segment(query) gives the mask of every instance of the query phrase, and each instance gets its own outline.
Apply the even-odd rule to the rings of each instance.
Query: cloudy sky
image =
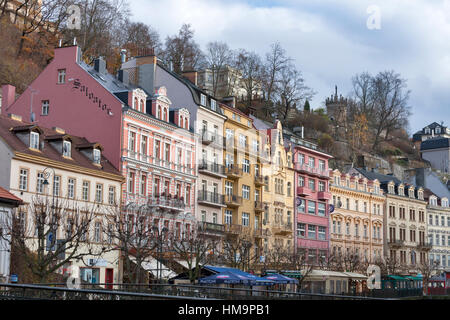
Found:
[[[410,132],[414,132],[435,121],[450,125],[450,76],[450,0],[308,0],[129,0],[134,19],[149,24],[159,32],[162,40],[168,35],[176,34],[183,23],[190,23],[195,31],[195,38],[202,48],[210,41],[224,41],[233,49],[243,48],[263,54],[268,51],[271,43],[279,41],[302,71],[307,84],[317,92],[312,104],[313,108],[321,107],[325,98],[333,93],[335,84],[343,95],[351,93],[351,76],[364,71],[375,73],[386,70],[394,70],[407,79],[411,95],[410,103],[413,113],[410,123]],[[379,29],[369,29],[367,24],[377,27],[376,16],[373,6],[379,10]]]

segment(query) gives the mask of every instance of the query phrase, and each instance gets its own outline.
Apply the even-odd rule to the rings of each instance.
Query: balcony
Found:
[[[388,245],[394,248],[399,248],[403,246],[404,246],[405,242],[404,240],[389,240],[388,243]]]
[[[263,176],[259,175],[256,175],[254,181],[256,187],[259,187],[268,185],[268,177]]]
[[[223,165],[220,165],[216,163],[212,163],[204,161],[200,164],[198,169],[199,173],[207,174],[208,175],[221,178],[225,178],[226,177],[225,173],[225,169]]]
[[[212,192],[200,190],[198,193],[198,197],[197,201],[199,204],[208,205],[214,207],[225,207],[225,203],[223,195]]]
[[[265,210],[266,205],[263,202],[259,201],[255,201],[255,206],[254,204],[255,210],[255,212],[258,213],[264,212]]]
[[[417,249],[420,250],[427,251],[431,250],[432,246],[433,245],[429,242],[419,242],[417,245]]]
[[[220,136],[217,134],[209,131],[203,130],[200,133],[201,138],[204,145],[215,144],[221,146],[223,145],[220,142],[221,136]]]
[[[264,238],[269,237],[269,230],[267,229],[258,228],[253,230],[253,237],[258,238]]]
[[[242,178],[243,174],[243,173],[242,169],[237,166],[228,166],[226,167],[225,168],[225,172],[228,178],[231,179],[237,179]]]
[[[242,205],[243,201],[242,197],[234,195],[225,195],[225,203],[228,207],[235,208],[236,208]]]
[[[179,199],[170,197],[160,196],[155,196],[148,200],[148,203],[147,203],[149,207],[155,207],[163,211],[178,213],[183,212],[185,209],[185,204],[182,198]]]
[[[276,235],[288,235],[292,234],[293,230],[291,221],[287,223],[283,223],[279,222],[281,223],[276,223],[272,224],[271,229],[272,229],[272,233]]]
[[[322,192],[318,192],[318,198],[319,200],[328,201],[331,199],[331,194],[330,192],[326,192],[320,191]]]
[[[297,171],[308,174],[318,176],[318,177],[329,178],[329,172],[328,170],[324,170],[320,168],[312,167],[305,163],[295,163],[294,165],[294,169]]]
[[[242,233],[242,225],[228,224],[226,224],[224,225],[225,229],[225,233],[227,233],[233,235],[238,235]]]
[[[312,194],[312,190],[307,187],[297,187],[297,195],[304,196],[311,196]]]
[[[213,233],[217,233],[221,234],[225,232],[225,226],[221,224],[212,223],[206,222],[199,222],[198,229],[200,232]]]

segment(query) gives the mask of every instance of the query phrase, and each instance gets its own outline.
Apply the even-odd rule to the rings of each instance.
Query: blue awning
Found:
[[[274,285],[275,283],[274,281],[259,277],[254,275],[235,268],[220,267],[210,266],[208,265],[203,267],[207,269],[218,274],[223,273],[231,273],[235,275],[243,277],[252,281],[250,285],[255,286],[265,286]]]
[[[238,284],[251,285],[252,280],[248,278],[234,274],[234,273],[229,272],[225,271],[227,272],[223,272],[206,277],[199,279],[199,283],[202,284]]]
[[[290,278],[286,276],[279,274],[270,274],[262,278],[264,278],[265,279],[275,281],[275,283],[282,284],[286,284],[293,283],[298,284],[298,280]]]

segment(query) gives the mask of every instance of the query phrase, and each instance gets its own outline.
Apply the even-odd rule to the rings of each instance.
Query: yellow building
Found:
[[[342,173],[338,170],[334,170],[331,174],[331,182],[330,189],[333,199],[334,211],[330,216],[330,239],[331,257],[348,261],[352,257],[357,257],[358,262],[373,262],[381,260],[383,256],[383,214],[385,199],[378,180],[369,180],[365,177],[359,174],[350,175]]]
[[[225,170],[227,177],[224,183],[224,191],[226,208],[224,210],[224,221],[226,236],[244,239],[251,244],[250,258],[255,258],[259,257],[263,238],[267,237],[263,232],[262,225],[264,206],[262,200],[263,187],[265,183],[264,178],[262,178],[262,168],[261,163],[263,151],[262,146],[265,138],[262,133],[254,129],[253,120],[238,109],[223,105],[224,113],[228,118],[225,122],[224,127],[225,146],[224,148]]]
[[[294,173],[292,161],[292,152],[286,149],[284,144],[282,123],[277,120],[274,125],[268,128],[260,130],[267,136],[267,140],[264,146],[265,151],[268,156],[267,161],[262,161],[262,173],[267,183],[263,186],[262,200],[264,204],[263,227],[270,236],[264,239],[263,244],[264,251],[275,250],[285,250],[290,252],[293,246],[294,196]],[[257,129],[261,129],[256,123]]]

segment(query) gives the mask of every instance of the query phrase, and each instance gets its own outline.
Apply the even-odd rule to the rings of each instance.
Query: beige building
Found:
[[[330,245],[331,255],[337,258],[356,254],[361,262],[373,262],[383,257],[383,218],[385,198],[382,191],[378,180],[369,180],[360,174],[353,174],[353,175],[342,173],[338,170],[333,170],[330,175],[331,181],[330,186],[330,190],[332,194],[334,210],[330,215]]]
[[[24,231],[29,249],[35,251],[37,246],[34,204],[44,201],[54,204],[61,203],[61,214],[66,213],[72,217],[71,213],[94,215],[87,232],[86,239],[77,250],[87,252],[88,248],[94,255],[88,255],[79,260],[71,261],[72,265],[79,266],[82,280],[92,283],[120,283],[122,278],[119,261],[120,255],[118,249],[104,253],[101,248],[113,245],[114,240],[107,235],[108,226],[107,215],[114,211],[115,205],[120,203],[120,192],[123,179],[120,174],[102,154],[102,147],[96,143],[91,143],[84,138],[72,136],[57,128],[49,129],[20,121],[21,117],[12,115],[8,117],[0,115],[0,179],[0,186],[22,199],[24,204],[18,208],[18,213],[25,229]],[[65,239],[70,229],[76,222],[70,222],[70,217],[61,217],[61,221],[50,243]],[[65,265],[59,269],[59,273],[65,273],[71,265]],[[65,250],[64,256],[70,252]],[[44,250],[54,250],[48,247]]]
[[[361,169],[351,169],[360,173],[369,179],[378,179],[386,197],[385,210],[383,222],[384,251],[385,259],[390,266],[391,271],[401,274],[416,274],[420,272],[420,265],[427,263],[427,257],[428,253],[431,248],[430,244],[426,242],[427,236],[426,208],[427,203],[424,199],[424,191],[422,187],[416,188],[412,185],[406,184],[391,175],[385,175]]]

